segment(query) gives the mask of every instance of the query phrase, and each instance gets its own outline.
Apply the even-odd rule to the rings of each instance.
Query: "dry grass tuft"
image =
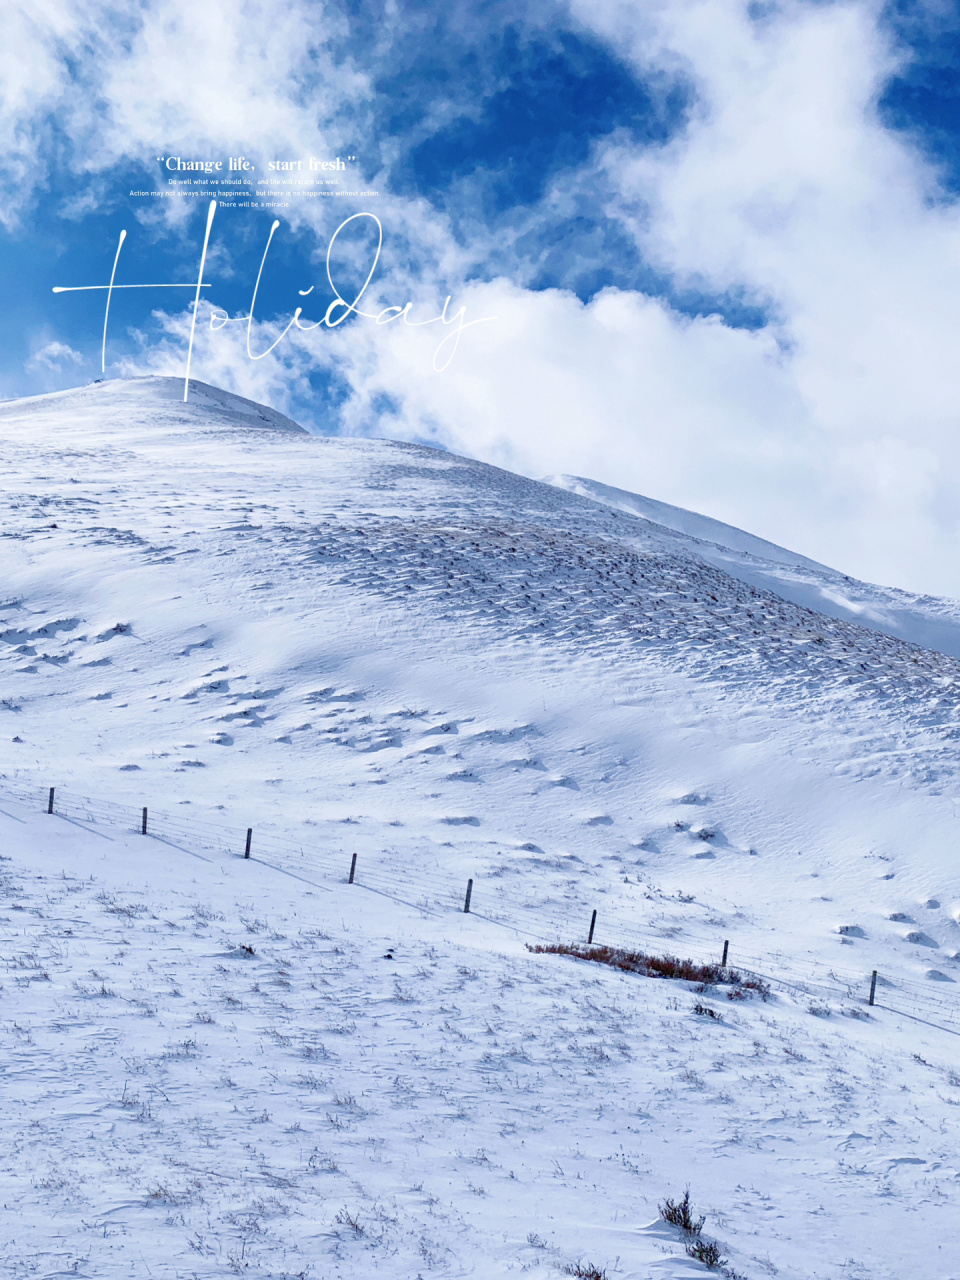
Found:
[[[606,1271],[591,1263],[578,1262],[574,1264],[568,1264],[560,1268],[564,1274],[584,1280],[606,1280]]]
[[[709,986],[722,984],[728,985],[738,992],[758,994],[764,1001],[770,994],[769,987],[760,979],[754,976],[745,977],[735,970],[712,964],[700,964],[691,960],[668,956],[655,956],[608,946],[558,943],[531,946],[527,943],[529,951],[537,953],[565,955],[604,964],[624,972],[688,981]]]

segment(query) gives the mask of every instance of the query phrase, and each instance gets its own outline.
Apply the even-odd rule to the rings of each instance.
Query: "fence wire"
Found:
[[[530,943],[586,942],[590,910],[581,893],[569,887],[565,890],[500,883],[496,873],[473,883],[470,913],[509,930]],[[811,1012],[827,1014],[830,1001],[856,1016],[867,1004],[871,973],[841,969],[812,959],[770,952],[760,956],[734,941],[729,966],[746,976],[759,978],[773,989],[809,1002]],[[433,915],[464,910],[466,885],[438,867],[378,861],[366,856],[356,863],[354,884]],[[256,828],[251,842],[251,859],[325,890],[348,881],[353,854],[324,846],[321,833],[305,832],[298,838]],[[146,835],[155,843],[166,844],[198,856],[244,857],[248,830],[191,815],[149,808],[146,814]],[[879,977],[874,1006],[960,1034],[960,1004],[946,993],[936,993],[908,978],[886,974]],[[82,825],[143,835],[144,809],[55,789],[52,813]],[[660,955],[671,950],[671,929],[641,931],[627,902],[608,901],[605,893],[595,941],[627,950]],[[50,811],[51,789],[18,778],[0,777],[0,793],[36,812]],[[694,928],[684,930],[683,957],[706,965],[720,963],[718,936]],[[582,936],[571,937],[572,918],[582,920]]]

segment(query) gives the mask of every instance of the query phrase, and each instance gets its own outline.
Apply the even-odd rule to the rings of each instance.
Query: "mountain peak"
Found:
[[[138,377],[101,380],[82,386],[38,396],[0,403],[0,416],[16,416],[50,408],[78,410],[93,413],[100,420],[107,418],[112,410],[128,410],[135,406],[157,405],[181,413],[186,420],[199,419],[198,410],[229,420],[232,425],[261,427],[281,431],[308,434],[303,427],[287,416],[255,401],[195,379],[191,379],[188,401],[183,403],[184,378],[157,374]]]

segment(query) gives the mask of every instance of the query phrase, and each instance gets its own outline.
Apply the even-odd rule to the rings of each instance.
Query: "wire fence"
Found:
[[[450,871],[382,856],[380,860],[324,846],[321,836],[311,831],[298,839],[290,834],[231,827],[229,823],[87,797],[14,778],[0,777],[0,793],[36,812],[47,812],[90,829],[108,828],[148,837],[153,841],[205,859],[246,857],[325,891],[347,882],[434,915],[465,911],[507,929],[530,943],[586,942],[591,911],[581,892],[569,886],[521,883],[518,876],[501,883],[497,873],[469,885],[458,881]],[[735,941],[729,965],[746,976],[759,978],[772,989],[809,1002],[810,1012],[828,1014],[831,1002],[852,1016],[862,1016],[869,1001],[872,972],[841,969],[812,959],[772,951],[761,956]],[[897,974],[884,973],[877,978],[874,1006],[960,1034],[960,1002],[949,995],[950,979],[936,988]],[[673,929],[643,930],[637,927],[635,905],[605,894],[594,941],[631,951],[661,955],[671,950]],[[684,928],[683,957],[702,964],[720,964],[722,937],[694,926]],[[573,920],[581,921],[581,936],[571,937]]]

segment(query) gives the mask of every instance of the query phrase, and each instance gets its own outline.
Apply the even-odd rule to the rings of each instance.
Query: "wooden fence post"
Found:
[[[50,786],[49,793],[47,813],[52,815],[54,811],[54,800],[55,788]]]
[[[246,844],[244,858],[249,860],[250,856],[252,835],[252,828],[248,828],[246,836]]]
[[[468,879],[468,880],[464,905],[463,912],[469,914],[471,901],[473,884],[473,879]]]
[[[147,834],[148,816],[148,811],[147,807],[143,807],[142,812],[142,817],[141,834],[145,835]]]
[[[877,980],[877,972],[875,969],[872,973],[869,997],[868,1003],[870,1007],[875,1005],[875,995]]]
[[[592,913],[588,936],[588,946],[593,943],[597,915],[597,911],[595,908]]]
[[[357,859],[357,854],[355,851],[352,856],[351,865],[349,875],[348,884],[353,884],[354,882]]]
[[[723,944],[723,949],[721,963],[720,967],[725,969],[727,965],[729,946],[729,941],[725,940]]]

